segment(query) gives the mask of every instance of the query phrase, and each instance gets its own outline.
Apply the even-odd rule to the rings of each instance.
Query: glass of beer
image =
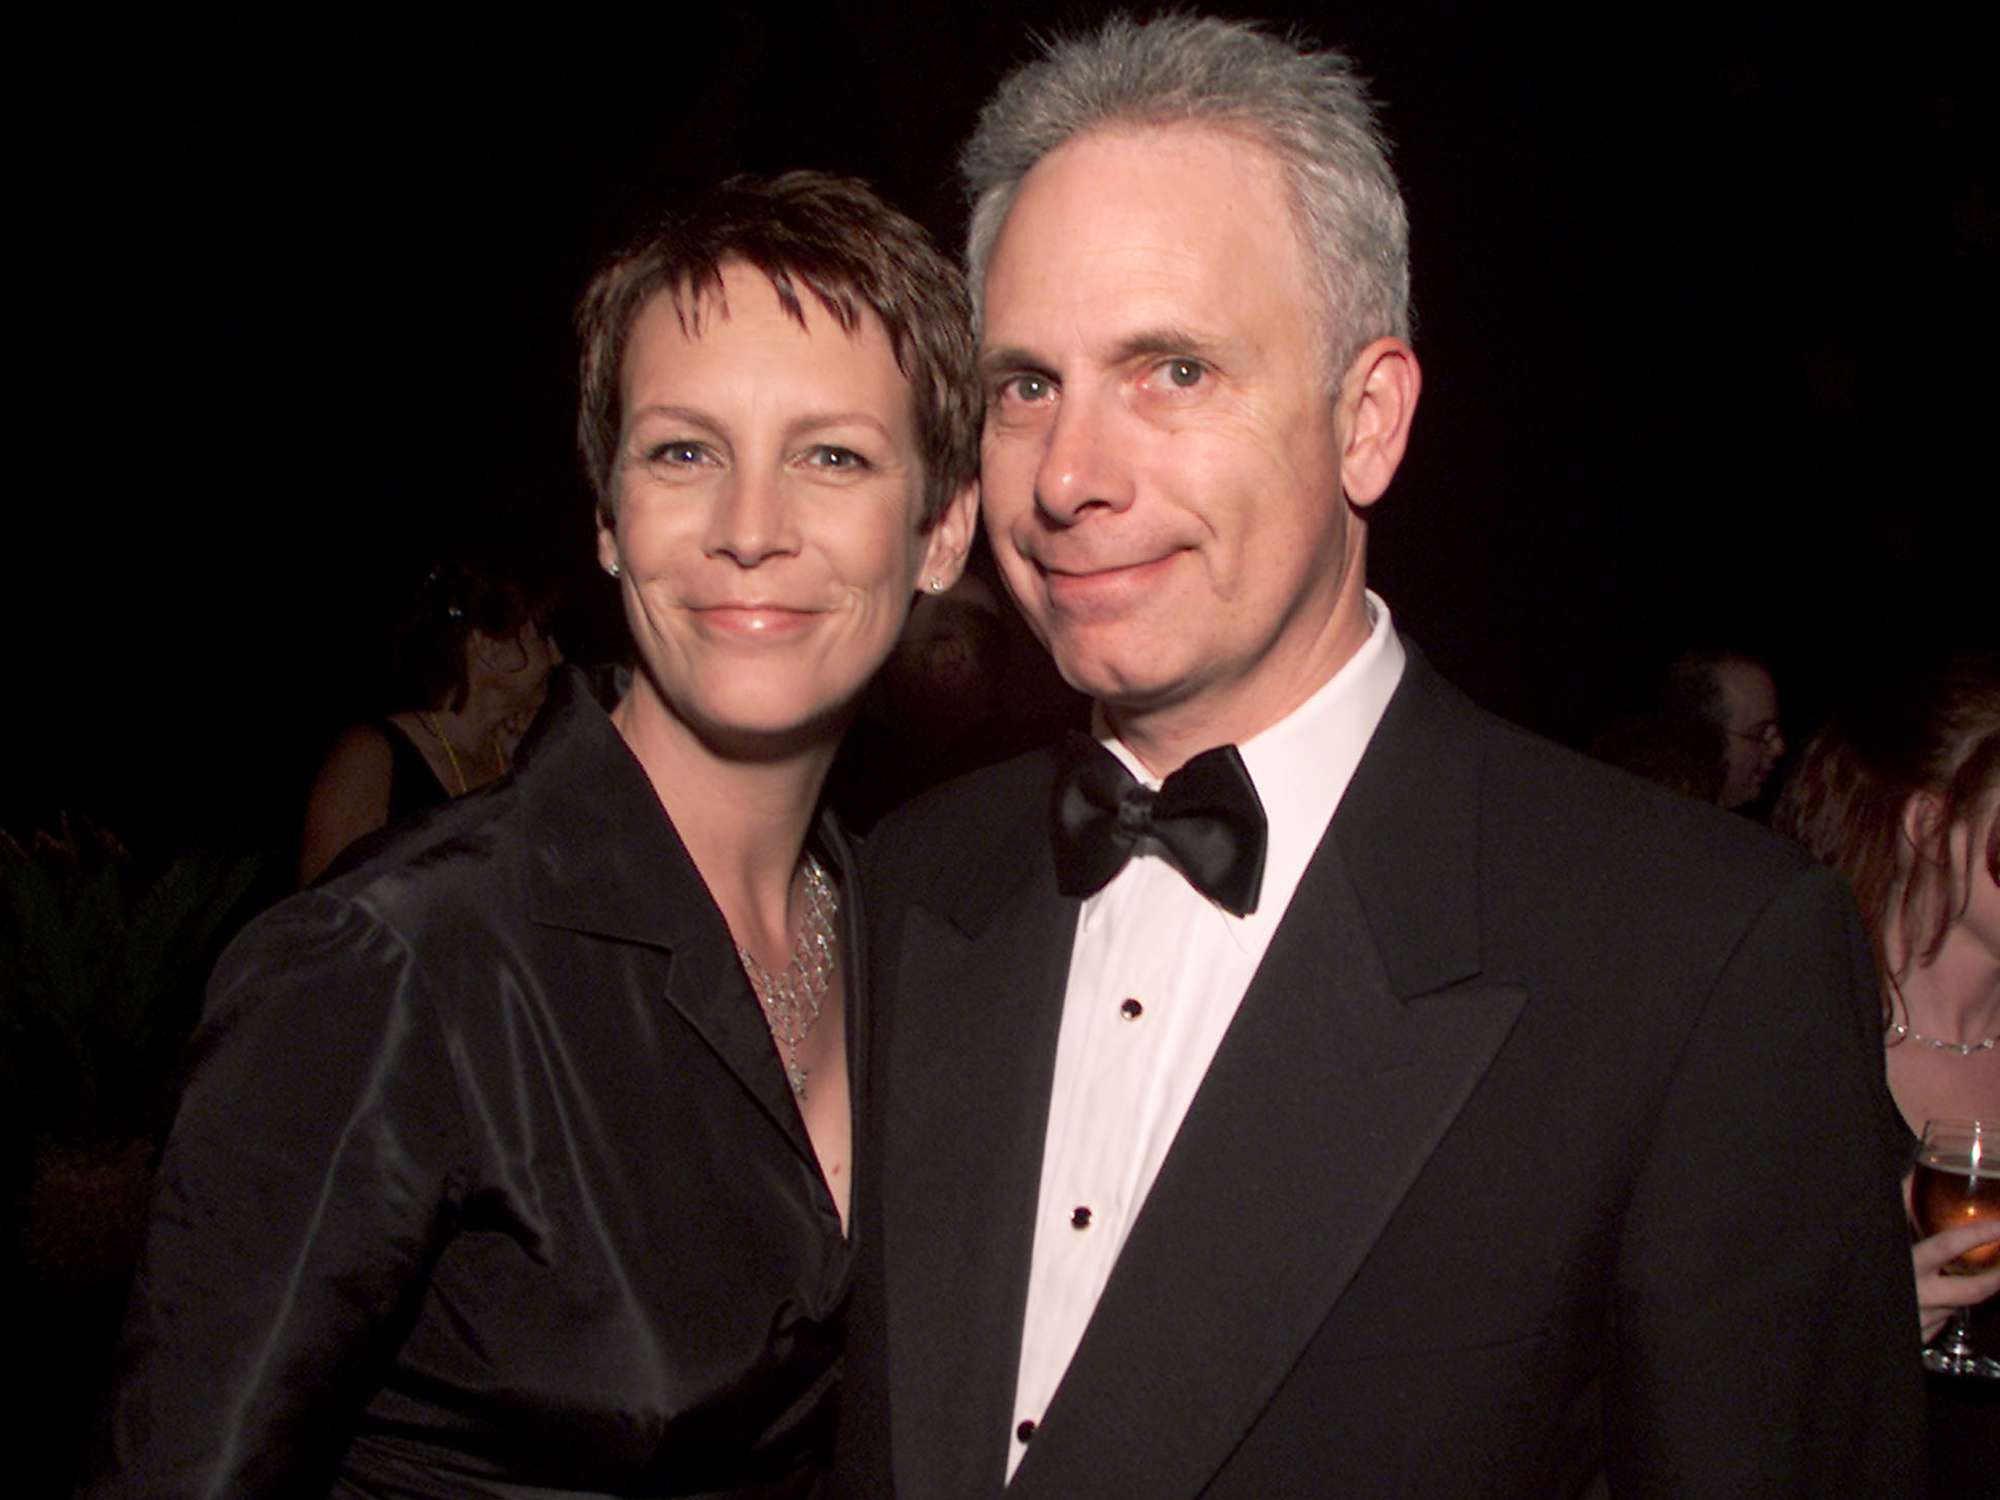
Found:
[[[1919,1231],[1926,1237],[1972,1221],[2000,1219],[2000,1121],[1942,1120],[1928,1121],[1918,1153],[1911,1193],[1912,1213]],[[1969,1309],[1959,1309],[1944,1332],[1923,1354],[1925,1366],[1934,1372],[2000,1378],[2000,1360],[1977,1352],[1968,1336]],[[1973,1275],[2000,1265],[2000,1242],[1991,1242],[1971,1249],[1941,1269],[1948,1275]]]

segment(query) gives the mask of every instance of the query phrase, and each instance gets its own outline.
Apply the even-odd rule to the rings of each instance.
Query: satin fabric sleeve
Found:
[[[255,922],[225,956],[211,985],[191,1078],[163,1157],[121,1342],[116,1385],[82,1496],[245,1497],[323,1493],[355,1420],[405,1331],[447,1215],[459,1124],[451,1064],[430,1002],[402,940],[348,901],[313,891]]]

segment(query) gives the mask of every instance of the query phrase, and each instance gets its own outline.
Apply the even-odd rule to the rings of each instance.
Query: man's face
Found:
[[[1726,773],[1721,805],[1732,809],[1755,801],[1786,747],[1778,722],[1778,705],[1773,679],[1760,665],[1744,660],[1726,660],[1716,668],[1726,714]]]
[[[1208,744],[1249,737],[1301,703],[1365,638],[1360,529],[1341,494],[1345,401],[1329,389],[1320,321],[1277,165],[1262,148],[1202,126],[1088,133],[1045,157],[1024,179],[987,266],[981,358],[989,401],[982,447],[983,512],[1006,583],[1069,682],[1109,706],[1116,724],[1171,722],[1175,735]]]

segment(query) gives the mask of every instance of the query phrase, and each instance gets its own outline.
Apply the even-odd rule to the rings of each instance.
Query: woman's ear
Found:
[[[614,520],[608,513],[600,508],[597,519],[597,553],[600,567],[614,579],[618,577],[619,551]]]
[[[922,565],[917,580],[918,591],[942,592],[956,583],[963,571],[976,525],[979,489],[975,480],[961,488],[951,499],[924,538]]]
[[[1903,837],[1915,856],[1931,863],[1944,863],[1949,830],[1943,828],[1943,801],[1930,791],[1919,791],[1911,795],[1904,805],[1902,820]]]

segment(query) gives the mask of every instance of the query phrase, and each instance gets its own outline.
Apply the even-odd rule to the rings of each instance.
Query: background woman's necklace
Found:
[[[803,865],[804,916],[789,965],[775,975],[763,968],[745,946],[738,944],[738,955],[766,1016],[768,1026],[781,1051],[788,1080],[797,1098],[806,1097],[807,1071],[798,1063],[798,1053],[821,1014],[838,958],[835,924],[838,912],[838,896],[819,861],[808,852]]]
[[[469,783],[452,742],[445,733],[436,714],[428,712],[418,714],[419,720],[442,747],[456,783],[456,795],[463,796],[469,791]],[[503,774],[506,768],[505,757],[496,740],[493,751],[496,773]]]
[[[1979,1052],[1990,1052],[2000,1045],[2000,1033],[1970,1042],[1954,1042],[1925,1035],[1915,1030],[1908,1022],[1910,1008],[1896,978],[1892,974],[1887,980],[1896,1004],[1900,1004],[1905,1020],[1892,1022],[1887,1031],[1898,1043],[1906,1038],[1938,1051],[1967,1058]]]
[[[1969,1056],[1982,1051],[1991,1051],[2000,1045],[2000,1033],[1972,1042],[1954,1042],[1927,1036],[1912,1029],[1905,1023],[1899,1022],[1891,1025],[1890,1032],[1899,1041],[1906,1037],[1933,1049],[1959,1056]]]

